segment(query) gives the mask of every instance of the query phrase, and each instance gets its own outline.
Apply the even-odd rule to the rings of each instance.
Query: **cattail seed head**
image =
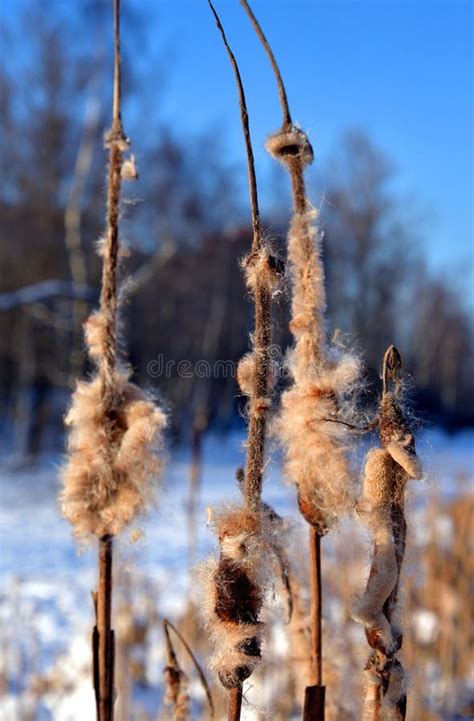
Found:
[[[273,255],[271,249],[264,244],[259,250],[250,252],[244,259],[242,264],[244,272],[245,281],[248,288],[254,293],[258,287],[265,287],[270,293],[274,293],[282,284],[284,269],[282,262]]]
[[[300,354],[301,345],[294,349],[289,357],[289,368],[300,381],[282,394],[280,413],[274,424],[274,431],[278,436],[285,450],[285,476],[296,485],[299,509],[306,520],[323,535],[353,503],[353,492],[351,475],[347,460],[348,444],[346,427],[337,421],[345,412],[346,398],[350,399],[353,387],[359,375],[360,365],[357,358],[349,354],[342,354],[331,363],[318,363],[308,367],[304,374],[304,366]],[[307,361],[306,348],[303,345],[302,353]]]
[[[328,343],[326,336],[325,312],[326,306],[321,242],[322,238],[316,224],[318,213],[304,196],[303,163],[291,172],[299,175],[302,198],[296,202],[288,237],[288,255],[292,292],[292,302],[290,327],[295,343],[287,357],[287,365],[294,384],[282,394],[280,413],[274,425],[274,429],[285,451],[285,476],[296,485],[299,509],[306,520],[322,535],[334,524],[339,516],[353,505],[352,477],[348,463],[349,437],[347,427],[338,422],[353,413],[355,391],[360,377],[360,361],[356,356]],[[295,135],[304,154],[305,135],[299,130]]]
[[[251,396],[253,392],[255,382],[256,362],[255,353],[246,353],[240,360],[237,367],[237,381],[242,393],[248,396]]]
[[[401,570],[404,556],[406,539],[406,523],[404,513],[404,498],[407,481],[411,478],[420,478],[422,474],[421,465],[416,453],[414,437],[406,420],[400,404],[402,385],[400,377],[401,359],[397,350],[392,345],[385,354],[383,376],[383,393],[379,408],[379,428],[381,447],[369,450],[364,471],[363,496],[356,506],[373,538],[373,551],[371,567],[364,594],[353,604],[352,617],[364,625],[367,640],[372,649],[367,668],[370,674],[366,689],[363,718],[370,719],[372,712],[385,721],[404,721],[406,711],[406,699],[405,676],[402,665],[396,655],[401,648],[403,635],[395,617]]]
[[[312,163],[314,158],[312,147],[305,133],[295,125],[291,125],[268,137],[265,147],[272,156],[281,162],[286,163],[291,159],[299,158],[303,164],[307,165]]]
[[[152,499],[154,481],[162,469],[161,437],[166,424],[166,416],[153,400],[129,380],[129,373],[124,371],[110,371],[107,377],[112,393],[105,395],[100,371],[109,343],[107,316],[101,311],[92,314],[84,325],[89,354],[100,370],[91,381],[78,381],[65,422],[68,429],[68,459],[62,471],[62,488],[60,499],[63,515],[72,523],[76,537],[84,539],[91,535],[101,536],[117,534],[131,521],[148,506]]]
[[[110,149],[114,146],[122,153],[127,151],[130,147],[131,142],[129,138],[125,136],[121,124],[117,125],[113,125],[111,129],[105,134],[104,139],[104,144],[105,148]]]
[[[113,411],[105,424],[102,404],[101,385],[98,377],[89,382],[79,382],[72,400],[72,404],[65,421],[69,431],[68,447],[69,457],[62,473],[63,489],[60,496],[63,514],[73,525],[75,535],[82,539],[91,534],[98,536],[119,533],[136,515],[147,507],[152,499],[153,481],[161,470],[160,437],[166,423],[166,416],[138,387],[128,381],[127,375],[117,373],[115,377],[115,395]]]
[[[121,171],[121,175],[122,179],[127,181],[134,180],[138,179],[139,176],[135,155],[131,154],[130,158],[124,160],[122,164]]]
[[[84,324],[84,330],[86,343],[90,357],[97,363],[100,359],[107,341],[107,320],[105,314],[102,312],[98,311],[92,313],[88,318]]]
[[[224,687],[228,689],[239,686],[257,668],[261,660],[261,649],[265,626],[259,619],[264,601],[275,580],[274,570],[278,561],[275,538],[281,524],[281,519],[269,513],[265,506],[260,512],[252,512],[240,506],[216,511],[212,515],[212,526],[219,540],[220,552],[219,560],[210,560],[201,570],[202,586],[204,590],[203,603],[203,617],[214,643],[214,653],[210,666],[217,674]]]

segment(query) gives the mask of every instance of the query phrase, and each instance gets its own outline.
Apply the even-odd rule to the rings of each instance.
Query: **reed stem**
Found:
[[[306,688],[303,717],[304,721],[324,721],[325,690],[322,684],[322,625],[321,552],[321,535],[315,527],[310,526],[309,543],[310,565],[311,605],[311,677],[312,685]],[[282,133],[292,129],[292,119],[283,79],[271,47],[262,29],[247,0],[240,0],[246,12],[271,64],[276,80],[282,113]],[[304,174],[305,163],[301,152],[294,155],[288,155],[285,160],[291,179],[294,214],[303,217],[308,212]],[[313,238],[307,231],[300,240],[302,256],[307,258],[309,264],[311,259]],[[322,329],[315,328],[312,350],[314,363],[321,354],[321,339]]]
[[[98,721],[113,721],[114,713],[114,662],[115,652],[114,633],[111,627],[113,540],[111,535],[104,535],[99,540],[99,571],[98,590],[96,596],[96,608],[97,624],[94,636],[95,640],[94,657],[94,678],[97,707],[97,715]]]
[[[241,710],[242,704],[242,685],[233,688],[229,691],[228,710],[228,721],[240,721]]]
[[[269,348],[271,340],[271,292],[262,282],[258,282],[254,292],[255,315],[254,350],[256,361],[256,369],[252,394],[255,399],[264,398],[268,395],[269,377]],[[243,85],[236,59],[229,45],[222,25],[213,5],[209,3],[233,68],[238,89],[241,120],[246,148],[249,191],[253,234],[251,252],[255,256],[262,248],[263,239],[258,202],[257,184],[253,152],[250,133],[248,112]],[[248,448],[243,486],[243,495],[246,506],[252,511],[260,511],[266,430],[266,418],[264,413],[249,413]]]
[[[212,2],[208,1],[234,72],[238,92],[241,121],[246,150],[249,193],[253,236],[250,252],[246,260],[247,266],[261,258],[265,258],[266,268],[258,273],[252,285],[255,314],[255,322],[252,353],[254,360],[254,369],[251,387],[246,392],[250,399],[249,412],[246,462],[242,485],[243,500],[247,510],[253,513],[260,513],[262,506],[261,498],[267,421],[266,412],[269,404],[270,376],[271,306],[272,295],[270,286],[265,276],[268,272],[269,257],[265,251],[258,201],[257,183],[249,123],[249,118],[244,89],[237,61],[228,43],[224,29]],[[242,684],[229,689],[228,721],[239,721],[242,707]]]
[[[272,67],[276,79],[281,107],[283,115],[283,125],[291,125],[292,121],[289,105],[285,88],[279,67],[270,45],[266,38],[260,25],[250,6],[246,0],[241,0],[241,3],[245,10],[266,52]]]
[[[311,658],[311,685],[306,687],[303,714],[303,721],[324,721],[325,689],[322,685],[322,590],[321,567],[321,535],[314,527],[310,525],[309,534],[310,568],[310,585],[311,599],[310,612],[311,634],[311,648],[310,652]]]
[[[309,530],[310,568],[311,604],[310,614],[311,618],[311,680],[313,685],[321,685],[322,679],[322,613],[321,562],[321,536],[312,525]]]
[[[104,407],[106,423],[113,425],[114,392],[117,349],[117,274],[119,239],[119,211],[121,184],[122,151],[121,142],[124,138],[121,119],[120,22],[120,0],[113,0],[114,44],[113,116],[111,132],[109,138],[110,147],[107,198],[107,230],[105,242],[100,305],[107,322],[106,332],[107,338],[105,352],[100,364],[99,371],[101,383],[101,397]],[[114,677],[115,655],[114,633],[111,627],[113,582],[112,577],[113,549],[113,536],[104,534],[99,540],[99,569],[98,590],[96,596],[96,632],[94,636],[94,681],[96,697],[98,721],[113,721],[114,713]]]

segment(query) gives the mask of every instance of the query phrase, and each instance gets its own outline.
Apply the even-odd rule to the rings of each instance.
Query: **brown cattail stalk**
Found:
[[[120,108],[121,85],[120,62],[120,0],[114,0],[114,79],[112,127],[105,141],[109,152],[106,231],[102,247],[103,264],[99,311],[91,315],[85,326],[88,351],[98,371],[91,381],[78,383],[66,421],[70,429],[68,461],[63,471],[61,498],[63,513],[73,525],[75,535],[81,539],[93,535],[99,540],[98,588],[94,596],[96,612],[96,626],[93,633],[93,671],[98,721],[113,721],[114,708],[114,635],[112,629],[113,539],[145,506],[151,491],[151,483],[161,466],[157,445],[165,420],[164,414],[141,390],[128,381],[130,372],[117,366],[118,309],[117,271],[119,259],[119,228],[121,180],[135,177],[133,159],[124,160],[124,153],[130,144],[123,131]]]
[[[211,8],[234,70],[239,96],[241,118],[247,154],[247,163],[253,235],[251,249],[244,262],[245,275],[247,284],[254,297],[255,311],[255,326],[252,353],[244,357],[239,367],[238,378],[242,391],[251,398],[248,412],[249,420],[246,465],[243,486],[244,501],[250,510],[258,511],[260,507],[266,424],[266,412],[270,403],[268,396],[270,381],[270,365],[269,350],[271,339],[271,301],[272,289],[279,279],[275,261],[264,242],[260,219],[255,168],[244,89],[236,60],[228,43],[221,23],[213,5],[209,2]]]
[[[271,155],[284,164],[290,175],[293,201],[293,211],[288,240],[288,255],[292,288],[291,329],[295,342],[288,363],[293,380],[293,386],[283,394],[281,411],[277,423],[277,433],[286,452],[285,465],[287,475],[296,485],[300,511],[310,526],[311,646],[311,684],[305,691],[304,720],[323,720],[325,688],[322,684],[322,648],[321,539],[343,510],[350,504],[350,485],[346,457],[345,441],[348,425],[339,422],[342,400],[352,388],[360,370],[357,359],[328,346],[326,339],[324,272],[321,255],[321,238],[315,223],[318,214],[306,197],[304,167],[313,161],[313,151],[306,134],[293,124],[282,77],[271,48],[247,1],[240,0],[269,58],[276,77],[283,117],[282,130],[269,137],[266,146]]]
[[[117,313],[117,286],[116,275],[118,256],[118,227],[121,181],[122,153],[123,145],[126,141],[123,132],[120,111],[120,38],[119,34],[120,0],[114,0],[114,80],[112,128],[108,138],[109,150],[109,166],[107,204],[107,229],[105,241],[100,302],[100,310],[104,319],[105,353],[99,367],[100,395],[104,410],[104,419],[109,426],[114,403],[116,355]],[[97,666],[98,684],[95,689],[98,708],[98,721],[113,721],[114,695],[114,665],[115,645],[114,633],[111,627],[113,542],[111,534],[104,534],[99,539],[99,578],[97,596],[97,621],[98,645],[95,662]]]
[[[238,66],[216,11],[209,0],[210,6],[234,71],[239,97],[241,120],[246,148],[253,237],[250,251],[243,263],[246,282],[254,300],[255,310],[255,324],[252,350],[241,359],[238,370],[238,382],[243,393],[248,396],[248,427],[246,464],[242,482],[243,507],[220,516],[215,524],[221,547],[220,559],[212,577],[212,609],[211,616],[216,644],[216,652],[213,664],[223,685],[229,690],[228,721],[239,721],[242,703],[242,682],[249,677],[261,658],[262,625],[259,618],[264,596],[263,560],[261,554],[270,550],[262,526],[263,518],[261,498],[266,432],[266,415],[270,405],[270,387],[271,297],[279,280],[280,268],[263,239],[258,203],[257,186],[245,94]]]
[[[369,451],[365,467],[363,496],[358,505],[358,510],[374,539],[372,562],[365,592],[353,607],[353,617],[364,625],[368,643],[373,648],[366,665],[366,690],[363,708],[363,721],[404,721],[406,714],[406,692],[403,668],[397,654],[402,644],[402,632],[394,618],[397,607],[401,570],[406,546],[406,524],[404,512],[404,499],[407,480],[420,478],[422,474],[421,466],[416,454],[414,438],[402,412],[400,399],[402,390],[400,375],[401,363],[400,355],[394,346],[390,346],[385,355],[383,367],[383,391],[379,411],[379,431],[381,447]]]

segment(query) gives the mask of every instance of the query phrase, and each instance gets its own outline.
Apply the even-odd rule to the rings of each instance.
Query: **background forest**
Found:
[[[109,102],[110,61],[105,49],[107,3],[81,2],[70,11],[62,4],[23,3],[2,18],[2,46],[9,61],[1,64],[0,138],[3,170],[0,230],[0,398],[3,435],[17,455],[33,455],[52,444],[60,448],[62,417],[74,376],[83,368],[81,325],[96,300],[100,265],[95,249],[103,224],[104,171],[103,136]],[[211,427],[228,427],[238,421],[239,401],[230,372],[179,373],[178,361],[237,361],[245,349],[250,310],[240,301],[245,293],[238,263],[249,243],[243,167],[227,159],[225,131],[215,125],[206,132],[180,134],[160,111],[163,96],[172,93],[173,67],[168,65],[169,49],[161,52],[143,24],[141,8],[130,3],[124,14],[125,113],[138,158],[140,178],[129,195],[125,217],[127,242],[134,252],[127,269],[131,276],[124,319],[133,369],[141,383],[156,385],[173,411],[174,433],[187,437],[194,417],[206,407]],[[348,333],[364,354],[372,379],[377,378],[379,357],[390,341],[403,348],[407,370],[416,380],[416,405],[422,416],[450,427],[472,423],[474,416],[473,345],[469,267],[435,270],[425,259],[430,226],[418,198],[398,192],[396,160],[363,129],[348,128],[317,164],[311,192],[321,207],[325,244],[329,314],[332,326]],[[261,181],[264,197],[264,226],[277,239],[284,236],[290,204],[281,177],[270,170]],[[284,350],[289,340],[283,329],[275,341]],[[176,362],[163,377],[155,378],[168,361]],[[281,329],[287,327],[281,310]]]

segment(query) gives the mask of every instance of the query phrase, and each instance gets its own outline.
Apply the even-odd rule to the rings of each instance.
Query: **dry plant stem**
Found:
[[[229,691],[228,718],[228,721],[240,721],[242,702],[242,684],[240,686],[233,688]]]
[[[271,340],[271,292],[262,279],[258,279],[254,291],[255,315],[254,348],[256,366],[251,397],[256,400],[267,398],[269,386],[269,348]],[[227,41],[223,26],[210,0],[209,4],[219,30],[233,68],[238,89],[241,119],[247,154],[247,164],[253,235],[251,250],[248,260],[250,261],[263,249],[262,232],[259,212],[256,177],[245,94],[239,70],[235,57]],[[243,488],[244,500],[250,511],[260,510],[266,427],[266,413],[254,409],[249,412],[248,447]]]
[[[99,579],[97,595],[97,642],[98,647],[97,668],[95,678],[98,713],[98,721],[113,721],[114,691],[114,633],[111,628],[112,594],[112,546],[113,542],[111,536],[103,536],[99,541]]]
[[[121,188],[122,145],[124,138],[120,113],[120,45],[119,38],[120,0],[114,0],[114,83],[112,128],[109,137],[109,160],[107,206],[107,228],[105,241],[100,306],[106,322],[106,345],[105,354],[99,369],[101,388],[101,399],[104,405],[106,422],[113,425],[112,413],[114,404],[114,376],[116,364],[117,306],[117,281],[116,277],[119,240],[118,234],[120,193]],[[98,713],[98,721],[113,721],[114,707],[114,665],[113,632],[111,628],[112,598],[112,573],[113,551],[112,537],[107,535],[99,538],[99,582],[97,596],[98,666]]]
[[[306,687],[303,710],[303,721],[320,721],[324,719],[325,707],[325,687],[320,685],[313,685]]]
[[[260,534],[262,504],[261,497],[264,462],[266,427],[266,415],[269,405],[270,376],[271,308],[272,285],[277,275],[272,264],[273,260],[263,242],[258,203],[257,186],[246,99],[238,66],[217,13],[209,0],[209,5],[213,14],[232,66],[238,90],[241,121],[246,148],[248,177],[253,235],[251,249],[244,263],[245,275],[248,287],[252,290],[255,309],[255,323],[251,353],[242,359],[239,369],[251,367],[247,377],[240,376],[239,381],[242,391],[249,397],[248,414],[247,454],[242,487],[243,498],[246,511],[254,515],[254,534]],[[239,721],[242,707],[242,680],[250,675],[256,658],[260,658],[260,641],[258,629],[258,617],[262,604],[261,589],[251,581],[245,572],[232,561],[227,571],[225,557],[221,548],[221,570],[224,579],[228,577],[248,587],[245,593],[232,599],[234,608],[228,607],[230,598],[218,598],[215,608],[221,620],[229,610],[233,629],[249,635],[239,643],[239,656],[244,655],[248,657],[250,665],[237,666],[231,682],[224,676],[220,676],[222,683],[229,689],[228,706],[228,721]],[[223,595],[232,595],[227,587]],[[242,644],[249,646],[245,651],[241,648]]]
[[[304,177],[304,170],[302,162],[300,158],[297,156],[288,160],[289,167],[292,186],[292,194],[295,213],[303,214],[307,211],[306,193]],[[307,251],[309,255],[311,248],[308,244]],[[310,242],[308,234],[307,235],[308,243]]]
[[[132,370],[119,366],[117,358],[118,312],[117,271],[119,255],[119,229],[121,178],[132,179],[137,176],[132,161],[123,162],[123,154],[130,145],[124,134],[120,114],[120,87],[119,0],[113,0],[114,33],[113,123],[106,139],[108,159],[106,227],[101,247],[103,262],[99,311],[92,314],[85,325],[86,345],[97,372],[91,380],[78,382],[66,423],[70,430],[68,446],[68,460],[63,470],[63,489],[61,495],[63,513],[73,526],[76,537],[86,539],[94,535],[98,540],[98,587],[94,597],[96,624],[93,634],[93,675],[98,721],[113,721],[114,708],[114,641],[111,627],[113,580],[113,538],[146,506],[151,497],[151,482],[161,467],[157,445],[159,435],[165,424],[164,414],[149,397],[128,379]]]
[[[384,356],[383,379],[383,392],[379,413],[379,431],[381,448],[370,451],[367,458],[364,482],[364,494],[359,506],[368,526],[374,535],[374,549],[369,577],[364,595],[354,607],[354,617],[365,626],[367,640],[372,649],[366,665],[367,684],[363,713],[363,721],[404,721],[406,714],[405,674],[397,655],[403,640],[402,632],[393,616],[397,605],[401,571],[406,545],[406,523],[404,513],[404,500],[406,484],[410,478],[420,478],[422,471],[416,455],[414,438],[404,417],[399,400],[401,385],[400,373],[401,361],[398,351],[391,345]]]
[[[263,46],[267,54],[273,69],[277,83],[281,107],[282,107],[284,125],[291,125],[292,121],[285,88],[279,68],[272,50],[265,36],[261,27],[247,1],[245,0],[241,0],[241,3],[245,10]]]
[[[244,497],[249,510],[256,511],[260,508],[265,445],[266,425],[266,418],[264,413],[252,413],[249,418],[248,445],[244,483]],[[268,379],[270,331],[270,292],[265,288],[260,287],[256,289],[255,308],[255,325],[254,350],[257,360],[257,368],[253,398],[265,398],[268,392]]]
[[[322,599],[321,578],[321,536],[312,525],[309,530],[310,539],[309,543],[310,553],[310,570],[311,604],[310,612],[311,620],[311,681],[313,685],[321,685],[322,681],[322,630],[321,619],[322,615],[321,610]]]
[[[303,721],[324,721],[325,688],[322,684],[322,590],[321,567],[321,535],[314,526],[310,526],[309,533],[310,579],[310,615],[311,637],[311,668],[310,685],[306,686],[303,711]]]
[[[210,710],[211,718],[214,718],[215,708],[211,692],[205,675],[198,661],[189,645],[185,639],[175,626],[167,619],[163,619],[163,626],[165,633],[167,651],[170,657],[176,658],[176,656],[170,639],[169,629],[171,629],[181,642],[190,658],[197,672],[207,698]]]
[[[315,719],[324,721],[324,698],[325,692],[322,686],[322,614],[321,563],[321,535],[315,527],[310,526],[309,536],[311,597],[311,686],[306,688],[303,718],[307,721]],[[269,44],[256,18],[246,0],[241,1],[264,48],[273,68],[277,83],[283,116],[282,129],[288,129],[293,127],[286,92],[279,68]],[[286,160],[291,178],[294,213],[304,218],[308,208],[304,176],[304,163],[300,153],[292,157],[288,156]],[[313,240],[307,220],[304,225],[302,254],[310,261],[312,256],[312,246]],[[319,359],[322,345],[322,328],[315,328],[312,345],[313,363]]]

